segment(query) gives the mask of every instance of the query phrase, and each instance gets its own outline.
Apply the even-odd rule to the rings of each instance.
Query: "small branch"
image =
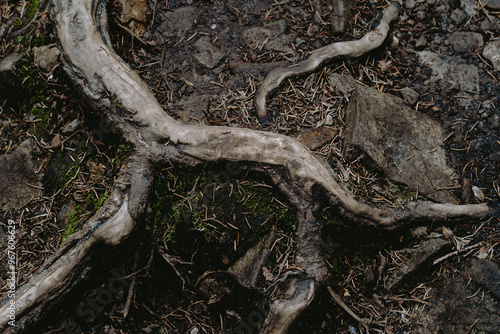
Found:
[[[354,319],[358,322],[368,331],[369,329],[369,323],[367,319],[363,319],[358,316],[344,303],[339,295],[334,292],[332,288],[329,285],[327,288],[333,299],[339,306],[343,309]]]
[[[133,37],[143,44],[151,46],[156,46],[156,43],[152,41],[147,41],[143,39],[138,35],[130,29],[123,25],[118,22],[115,22],[119,27],[123,29]]]
[[[485,240],[476,244],[469,246],[466,247],[459,250],[454,251],[437,259],[433,262],[433,265],[435,265],[447,259],[460,253],[461,253],[477,248],[479,248],[486,244]]]

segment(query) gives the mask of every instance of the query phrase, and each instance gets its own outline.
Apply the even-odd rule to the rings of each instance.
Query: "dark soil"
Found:
[[[149,1],[148,20],[140,33],[142,40],[156,45],[144,44],[122,28],[120,1],[108,5],[110,33],[114,50],[138,72],[170,115],[184,121],[253,128],[297,137],[301,131],[318,127],[329,117],[336,135],[314,151],[334,167],[356,194],[377,204],[397,205],[414,197],[404,186],[391,183],[363,157],[349,155],[344,148],[346,98],[328,85],[328,76],[333,72],[352,75],[358,82],[407,99],[403,89],[408,87],[418,93],[418,99],[408,104],[438,121],[442,125],[450,165],[457,170],[461,181],[453,185],[455,198],[462,203],[499,204],[500,164],[500,143],[499,76],[480,52],[458,53],[452,48],[451,32],[460,31],[480,33],[485,44],[498,36],[498,30],[486,25],[485,8],[472,15],[466,14],[467,1],[449,0],[419,2],[405,1],[400,21],[394,24],[386,44],[360,59],[337,59],[304,76],[291,78],[268,98],[269,124],[261,125],[256,118],[253,97],[262,79],[275,67],[305,59],[316,48],[337,41],[356,39],[374,27],[385,3],[377,1],[356,1],[354,27],[343,36],[331,35],[326,4],[318,0],[321,20],[315,14],[314,1]],[[69,297],[64,305],[57,305],[44,330],[48,333],[65,333],[74,325],[85,333],[255,333],[269,307],[262,293],[243,288],[224,271],[269,231],[273,225],[278,226],[278,239],[266,268],[277,277],[281,272],[279,266],[294,266],[294,211],[263,175],[237,171],[223,163],[199,167],[159,166],[149,228],[128,243],[129,252],[104,254],[97,269],[89,274],[90,290],[83,286]],[[2,17],[2,27],[12,27],[11,33],[2,33],[0,56],[19,51],[25,52],[17,66],[15,84],[0,92],[0,153],[12,153],[21,142],[30,137],[37,149],[32,158],[44,192],[26,206],[1,210],[2,225],[13,219],[19,228],[19,285],[59,246],[76,211],[76,229],[98,208],[129,149],[85,103],[66,78],[60,64],[49,75],[34,67],[33,47],[56,42],[43,8],[36,23],[15,39],[16,26]],[[324,204],[320,217],[324,222],[324,256],[331,274],[329,284],[358,315],[385,323],[375,329],[382,333],[499,333],[499,298],[477,273],[491,264],[499,266],[500,218],[496,217],[480,225],[447,226],[457,237],[452,244],[483,245],[433,265],[438,253],[391,291],[384,283],[409,259],[422,240],[443,236],[443,226],[429,226],[423,234],[410,229],[388,233],[376,230],[361,230],[338,217]],[[294,326],[291,333],[359,333],[362,328],[333,301],[323,286],[313,303]],[[452,69],[441,81],[432,77],[436,69],[421,59],[419,51],[433,52],[450,65],[472,65],[478,72],[478,92],[463,88],[459,83],[472,77],[456,78]],[[136,272],[134,295],[128,296],[130,284],[96,310],[91,322],[76,309],[97,298],[112,282],[111,267],[126,276]],[[186,263],[176,265],[179,276],[157,251],[160,246]],[[62,132],[75,119],[80,122],[73,132]],[[474,196],[471,186],[477,186],[486,197]],[[260,277],[261,286],[268,289],[272,282]],[[127,298],[131,298],[128,316],[123,318]],[[15,6],[15,1],[6,1],[4,6]],[[62,146],[53,138],[61,134]],[[488,15],[498,17],[499,13],[488,11]],[[210,294],[202,287],[208,282]]]

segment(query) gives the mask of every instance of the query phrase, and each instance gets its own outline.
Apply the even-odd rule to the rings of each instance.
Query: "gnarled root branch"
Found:
[[[0,329],[5,329],[9,320],[9,308],[11,300],[15,301],[16,316],[19,320],[14,327],[8,328],[19,332],[47,315],[47,311],[79,282],[85,279],[86,267],[84,263],[89,259],[90,255],[97,245],[116,246],[129,236],[135,226],[135,222],[143,212],[143,204],[147,199],[152,178],[149,175],[150,166],[142,157],[132,157],[122,168],[121,173],[110,196],[98,211],[85,225],[82,229],[71,236],[56,253],[52,255],[42,267],[38,269],[37,273],[17,290],[13,298],[4,302],[0,308]]]
[[[260,87],[257,93],[255,102],[259,119],[265,119],[267,115],[266,104],[266,98],[269,93],[279,87],[283,80],[293,75],[297,75],[312,71],[325,61],[330,60],[334,58],[343,56],[358,57],[380,46],[386,38],[389,30],[389,24],[398,17],[400,10],[400,3],[394,2],[385,9],[382,19],[376,29],[368,33],[359,40],[333,43],[314,51],[307,59],[303,61],[285,68],[278,68],[269,73]]]
[[[318,190],[326,194],[335,208],[355,222],[380,226],[390,229],[413,220],[446,220],[469,217],[480,219],[495,212],[486,205],[453,206],[423,202],[410,203],[403,209],[373,207],[357,199],[351,191],[337,182],[333,170],[296,140],[282,135],[237,128],[184,125],[167,115],[141,79],[110,47],[106,23],[105,2],[94,0],[52,0],[51,12],[59,38],[66,71],[71,80],[78,84],[95,106],[102,110],[129,143],[133,145],[137,153],[126,165],[109,198],[101,209],[86,223],[85,227],[66,242],[59,251],[48,260],[35,276],[20,288],[13,299],[17,301],[17,317],[21,328],[41,318],[55,300],[72,289],[83,276],[83,263],[88,259],[96,244],[117,245],[129,235],[143,212],[150,192],[152,163],[173,160],[180,163],[193,164],[201,162],[226,160],[247,162],[253,168],[255,162],[273,171],[287,182],[281,184],[279,176],[273,179],[282,191],[302,195],[296,198],[309,198],[305,206],[298,201],[294,202],[299,212],[299,243],[298,264],[303,266],[305,275],[292,283],[286,298],[272,303],[270,315],[263,328],[263,333],[284,333],[292,322],[313,299],[317,284],[325,279],[326,273],[318,249],[320,228],[312,214],[312,194]],[[399,5],[393,4],[388,7],[378,28],[360,40],[331,45],[320,50],[309,60],[285,71],[285,76],[312,70],[321,62],[335,55],[359,55],[381,43],[387,34],[388,24],[398,16]],[[265,108],[265,95],[282,81],[282,74],[273,74],[259,101]],[[5,326],[10,301],[6,299],[0,308],[1,326]]]

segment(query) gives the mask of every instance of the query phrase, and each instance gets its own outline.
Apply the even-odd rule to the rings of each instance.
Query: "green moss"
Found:
[[[32,53],[22,52],[23,56],[17,66],[17,78],[22,94],[20,95],[24,100],[26,107],[25,112],[31,122],[30,126],[29,133],[37,137],[46,137],[51,131],[55,119],[55,115],[50,108],[53,104],[53,97],[47,92],[47,84],[34,63],[34,57]],[[33,39],[23,35],[22,39],[23,43],[28,43],[43,44],[45,41],[45,37],[41,36]],[[24,49],[28,49],[29,45],[21,45]],[[21,41],[21,36],[18,37]]]
[[[108,191],[106,190],[102,196],[95,201],[94,210],[95,211],[96,211],[101,208],[105,201],[108,199],[109,195]]]
[[[121,165],[124,161],[130,154],[130,152],[132,148],[132,146],[128,144],[120,144],[117,148],[116,150],[115,157],[111,159],[112,164]]]
[[[46,92],[46,83],[40,75],[34,63],[33,55],[29,54],[25,54],[23,58],[19,61],[18,74],[19,80],[23,89],[30,94],[36,102],[41,102],[45,100],[47,95]]]
[[[93,193],[90,193],[86,198],[84,202],[75,206],[73,212],[68,218],[67,226],[62,236],[61,243],[63,243],[72,235],[78,230],[78,226],[81,217],[84,212],[88,211],[90,215],[95,213],[102,206],[109,196],[108,191],[106,191],[98,198],[94,197]]]
[[[341,227],[347,227],[347,225],[343,220],[336,216],[328,218],[324,216],[324,219],[327,225],[331,225]]]
[[[26,17],[27,21],[31,21],[34,17],[37,12],[41,2],[41,0],[29,0],[28,2],[27,9],[27,13]]]
[[[395,183],[389,179],[387,179],[382,183],[382,187],[388,192],[388,196],[393,205],[395,206],[407,203],[418,199],[425,199],[420,196],[414,191],[403,185]]]
[[[14,23],[14,27],[19,28],[30,22],[35,16],[37,12],[41,2],[41,0],[29,0],[25,8],[25,14],[22,18],[18,18]]]
[[[43,105],[36,103],[31,109],[29,113],[33,122],[31,126],[29,132],[33,135],[40,137],[45,137],[50,131],[53,114],[51,109]]]
[[[62,244],[73,234],[76,232],[80,217],[83,211],[82,206],[81,204],[75,206],[74,210],[68,219],[68,224],[62,236],[61,243]]]

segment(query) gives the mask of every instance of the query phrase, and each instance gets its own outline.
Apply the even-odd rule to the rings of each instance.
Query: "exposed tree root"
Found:
[[[281,191],[285,192],[298,211],[298,246],[297,263],[304,268],[304,275],[294,280],[284,298],[273,303],[262,333],[285,333],[291,324],[313,299],[317,286],[328,276],[319,251],[321,227],[314,217],[313,192],[325,192],[333,205],[354,223],[368,224],[392,229],[415,220],[481,219],[494,212],[486,205],[467,205],[461,206],[438,204],[427,202],[414,202],[401,209],[372,206],[357,199],[354,194],[336,180],[333,170],[296,140],[282,135],[237,128],[184,125],[166,114],[140,78],[110,47],[104,1],[90,0],[52,0],[51,14],[56,26],[66,71],[71,79],[82,89],[93,104],[101,110],[128,142],[135,146],[136,154],[124,166],[110,197],[102,208],[88,221],[83,229],[71,237],[15,295],[18,325],[22,328],[44,317],[51,306],[83,279],[86,262],[96,245],[117,245],[129,235],[145,211],[151,183],[152,163],[171,161],[187,164],[224,160],[248,162],[251,169],[266,168]],[[319,50],[309,59],[284,71],[272,72],[266,81],[257,104],[265,106],[265,96],[287,76],[312,70],[323,61],[337,55],[357,56],[380,45],[387,34],[388,24],[398,16],[399,4],[395,3],[387,8],[378,28],[360,40],[331,45]],[[0,309],[0,326],[6,327],[9,300],[5,300]],[[260,163],[260,167],[255,166],[254,162]]]
[[[85,278],[87,269],[85,265],[97,245],[114,246],[120,244],[132,231],[143,210],[142,203],[146,203],[149,193],[151,182],[149,162],[140,157],[136,156],[129,159],[122,168],[120,176],[115,184],[110,196],[105,203],[85,225],[83,229],[69,237],[56,253],[52,255],[30,280],[19,288],[14,296],[17,319],[16,328],[10,328],[18,332],[47,315],[47,311],[56,301],[73,287]],[[8,303],[4,303],[0,308],[0,329],[4,329],[9,319]],[[139,174],[143,177],[140,179],[133,177]]]
[[[284,298],[274,301],[271,305],[269,313],[260,331],[261,334],[285,334],[296,318],[307,308],[314,298],[316,290],[316,284],[314,280],[308,279],[304,280],[294,279],[286,291]]]
[[[255,101],[258,116],[262,119],[267,116],[266,102],[266,98],[269,93],[279,87],[283,80],[293,75],[301,74],[312,71],[325,61],[330,60],[334,58],[343,56],[358,57],[380,46],[386,38],[389,30],[389,24],[398,18],[401,5],[397,2],[393,2],[385,10],[382,18],[377,28],[367,34],[359,40],[333,43],[314,51],[307,59],[303,61],[285,68],[278,68],[269,73],[262,84],[257,93]]]

